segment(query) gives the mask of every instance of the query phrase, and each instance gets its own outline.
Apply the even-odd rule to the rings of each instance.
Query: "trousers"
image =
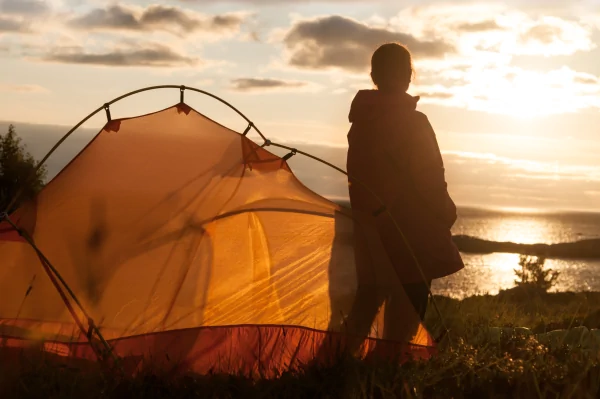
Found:
[[[424,320],[427,308],[428,302],[428,298],[429,290],[431,285],[431,281],[423,282],[402,284],[407,295],[415,309],[421,320]]]

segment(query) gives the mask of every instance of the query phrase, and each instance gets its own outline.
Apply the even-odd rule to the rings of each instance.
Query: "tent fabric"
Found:
[[[342,341],[363,356],[380,348],[395,347],[394,353],[428,357],[433,344],[430,336],[420,322],[366,216],[341,207],[308,189],[296,178],[285,161],[244,136],[221,125],[182,103],[155,113],[137,117],[109,121],[94,139],[30,202],[22,205],[10,219],[27,233],[68,284],[117,355],[134,358],[162,357],[178,358],[198,373],[216,368],[222,371],[255,370],[261,368],[280,369],[321,357]],[[93,354],[86,338],[47,275],[36,252],[5,222],[0,225],[0,342],[13,347],[42,346],[71,358],[91,358]]]

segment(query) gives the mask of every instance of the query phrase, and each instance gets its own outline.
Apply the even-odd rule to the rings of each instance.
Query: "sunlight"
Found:
[[[494,219],[488,227],[492,233],[491,240],[501,242],[512,242],[520,244],[532,244],[548,242],[549,238],[553,236],[552,232],[553,226],[551,223],[539,218],[532,217],[532,214],[522,213],[498,218]]]
[[[495,210],[502,212],[509,213],[514,213],[527,215],[528,214],[542,214],[546,212],[545,210],[536,208],[520,207],[510,206],[512,207],[506,206],[502,206],[500,207],[490,207],[490,209]]]
[[[487,91],[485,108],[492,112],[496,112],[522,119],[530,119],[567,111],[574,104],[565,104],[565,89],[561,83],[552,82],[552,77],[538,72],[521,70],[506,74],[500,78],[492,76],[483,72],[480,80],[474,84],[479,86],[475,91],[480,92]]]

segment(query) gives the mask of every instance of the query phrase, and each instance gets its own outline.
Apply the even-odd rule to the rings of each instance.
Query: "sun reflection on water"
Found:
[[[600,215],[572,215],[544,214],[532,212],[518,212],[506,213],[464,209],[453,229],[453,234],[469,235],[491,241],[526,244],[570,242],[582,239],[600,237]],[[516,276],[513,270],[519,268],[519,254],[493,253],[491,254],[462,254],[465,265],[464,269],[458,273],[433,282],[432,289],[435,293],[459,298],[477,294],[497,294],[499,290],[514,287]],[[600,290],[600,260],[577,260],[547,259],[544,267],[561,272],[555,287],[551,291],[575,291]]]
[[[504,219],[497,219],[492,222],[488,228],[493,231],[490,240],[502,242],[509,241],[521,244],[532,244],[545,242],[549,236],[553,235],[552,227],[548,223],[544,223],[538,219],[526,216],[519,217],[515,217]]]
[[[502,289],[514,288],[516,276],[513,269],[518,269],[519,255],[515,254],[494,253],[487,255],[463,254],[463,259],[466,265],[464,269],[455,274],[433,282],[432,289],[435,294],[445,295],[458,298],[474,295],[483,294],[495,295]],[[600,291],[600,260],[581,261],[577,260],[547,259],[544,268],[550,268],[561,273],[557,281],[557,285],[550,291]]]
[[[459,214],[459,218],[453,229],[453,234],[467,235],[493,241],[508,241],[525,244],[567,242],[585,238],[600,238],[600,214],[546,214],[539,212],[527,212],[509,213],[495,212],[473,209],[463,209]]]
[[[432,289],[437,293],[457,297],[462,297],[477,294],[497,294],[499,290],[513,287],[515,278],[514,269],[518,267],[519,254],[493,253],[495,254],[483,255],[462,254],[466,267],[457,273],[443,279],[435,280],[432,285]]]

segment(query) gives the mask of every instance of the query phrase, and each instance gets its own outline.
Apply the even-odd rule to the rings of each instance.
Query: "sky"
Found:
[[[104,103],[127,92],[147,86],[173,84],[199,88],[217,94],[244,112],[269,138],[297,146],[344,168],[349,106],[357,90],[373,88],[369,78],[369,57],[379,44],[395,40],[406,45],[413,54],[416,74],[408,93],[421,96],[418,108],[432,122],[443,154],[450,193],[459,205],[523,209],[600,211],[600,48],[600,2],[596,0],[475,2],[461,1],[330,0],[326,1],[228,0],[113,1],[105,0],[0,0],[0,130],[12,121],[32,153],[40,158],[65,131]],[[333,198],[345,198],[348,192],[343,175],[296,156],[288,162],[299,178],[318,193]],[[134,116],[162,109],[179,102],[179,90],[161,90],[139,94],[111,106],[112,118]],[[49,161],[50,177],[69,161],[107,121],[101,112],[82,126]],[[186,102],[202,113],[241,132],[247,124],[227,108],[198,94],[186,92]]]

